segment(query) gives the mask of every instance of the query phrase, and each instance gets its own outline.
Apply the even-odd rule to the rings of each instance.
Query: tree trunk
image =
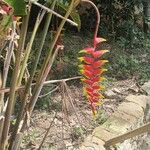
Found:
[[[148,34],[150,33],[150,0],[143,0],[143,6],[144,20],[144,31],[147,35]]]

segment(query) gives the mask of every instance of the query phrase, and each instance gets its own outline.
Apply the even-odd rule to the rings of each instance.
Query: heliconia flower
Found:
[[[94,58],[88,57],[81,57],[77,58],[82,62],[85,62],[86,64],[90,64],[94,63]]]
[[[94,48],[86,48],[80,51],[79,52],[79,53],[83,53],[92,54],[94,52]]]
[[[106,40],[107,39],[96,37],[94,39],[94,47],[98,46],[96,45],[102,42],[105,42]]]
[[[94,58],[99,58],[100,57],[107,52],[110,52],[107,50],[101,50],[99,51],[94,51],[92,54]]]
[[[104,89],[104,86],[103,86],[99,83],[104,80],[105,80],[105,78],[101,76],[103,72],[107,71],[107,69],[102,68],[103,65],[109,61],[100,59],[100,57],[104,54],[108,52],[108,50],[96,50],[96,48],[97,44],[102,42],[106,41],[105,39],[96,37],[95,39],[94,37],[94,42],[93,46],[95,47],[90,47],[82,49],[79,53],[80,54],[82,54],[82,56],[78,58],[81,64],[79,66],[80,72],[83,77],[81,80],[83,83],[84,88],[83,86],[84,95],[86,96],[89,103],[91,107],[94,116],[95,114],[96,116],[96,106],[102,104],[102,98],[104,98],[104,96],[99,92]]]

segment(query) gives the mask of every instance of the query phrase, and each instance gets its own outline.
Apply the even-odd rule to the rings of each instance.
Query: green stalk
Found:
[[[26,99],[29,93],[30,89],[32,85],[32,81],[35,74],[36,70],[39,60],[45,41],[46,37],[48,31],[52,16],[52,12],[51,14],[48,14],[46,20],[43,31],[42,37],[41,39],[41,43],[39,49],[37,51],[35,59],[31,72],[29,80],[27,83],[25,90],[26,95],[27,94],[24,99]],[[55,6],[57,0],[54,0],[52,5],[51,8],[53,10]]]
[[[37,17],[33,32],[32,31],[32,35],[29,42],[27,46],[27,48],[25,52],[25,56],[23,61],[20,73],[18,81],[18,86],[20,86],[22,79],[25,71],[26,65],[27,67],[27,62],[29,58],[30,53],[32,48],[35,37],[40,24],[45,14],[45,11],[42,11],[42,14],[40,11]]]
[[[92,1],[88,0],[81,0],[82,2],[86,2],[90,4],[90,6],[91,4],[94,9],[95,9],[97,17],[96,25],[95,29],[94,38],[94,41],[97,36],[100,22],[100,13],[97,7]]]
[[[15,37],[16,23],[17,22],[13,22],[12,25],[12,32],[11,39],[9,45],[9,47],[7,51],[4,63],[3,75],[1,76],[3,77],[2,80],[2,87],[0,88],[5,88],[6,87],[6,83],[9,69],[12,56],[14,49],[14,42],[13,41]],[[4,93],[3,93],[1,94],[0,95],[0,102],[4,102]]]
[[[69,16],[72,11],[73,7],[74,9],[74,4],[75,0],[72,0],[67,12],[66,13],[66,14],[63,20],[62,20],[57,32],[53,42],[52,43],[49,50],[50,50],[44,63],[42,67],[42,69],[38,77],[38,78],[35,88],[33,92],[33,94],[31,98],[31,102],[29,106],[29,113],[31,114],[33,110],[34,107],[39,95],[41,90],[43,86],[44,81],[45,81],[48,74],[51,68],[53,61],[51,60],[53,56],[52,57],[52,52],[58,39],[59,35],[60,35],[64,25],[66,21],[66,20]],[[54,53],[55,55],[55,52]]]
[[[27,30],[29,15],[28,15],[23,18],[23,23],[21,29],[21,33],[20,37],[18,51],[17,49],[16,55],[16,59],[15,66],[12,77],[10,92],[8,104],[6,111],[5,116],[4,126],[2,136],[1,145],[0,149],[3,150],[5,150],[7,143],[9,130],[10,126],[10,122],[12,111],[14,107],[15,95],[15,91],[17,90],[15,90],[17,86],[18,75],[19,73],[21,61],[21,57],[24,47],[25,41]]]
[[[59,46],[56,50],[53,55],[52,57],[52,50],[53,50],[56,43],[63,27],[73,8],[74,4],[74,0],[72,0],[68,10],[66,14],[64,19],[62,20],[57,32],[54,40],[51,45],[50,50],[44,63],[40,73],[37,80],[36,85],[34,89],[33,94],[30,100],[30,103],[28,109],[29,114],[31,115],[32,112],[39,95],[47,76],[52,66],[53,62],[55,58],[56,53],[59,48]],[[25,129],[26,122],[28,118],[26,114],[24,121],[21,131],[23,132]]]
[[[6,57],[4,64],[2,83],[2,87],[0,88],[5,88],[6,86],[6,82],[8,77],[8,73],[9,69],[12,56],[14,49],[14,42],[13,42],[15,35],[16,26],[16,22],[13,22],[12,26],[13,25],[12,29],[13,27],[11,38],[11,40],[9,44],[9,48],[7,52]],[[2,114],[2,117],[5,112],[3,109],[4,105],[4,99],[5,93],[1,93],[0,96],[0,104],[1,102],[0,106],[1,104],[0,108],[0,112],[2,112],[1,116]],[[1,127],[0,131],[1,129],[0,134],[0,142],[1,140],[2,134],[2,130],[4,122],[4,119],[2,119],[0,123],[0,129]]]
[[[58,51],[60,48],[61,47],[57,47],[49,63],[49,66],[46,72],[47,75],[49,72],[48,70],[50,70],[57,55]],[[26,121],[30,118],[27,116],[27,112],[26,111],[26,115],[23,121],[24,121],[23,124],[21,131],[22,133],[25,129]],[[36,103],[32,103],[35,101],[32,102],[32,100],[30,104],[29,105],[28,112],[30,115],[34,107],[32,106]],[[46,77],[45,79],[44,76],[42,82],[45,81]],[[40,86],[40,91],[41,89],[41,88],[44,86]],[[34,98],[36,95],[33,95]],[[38,96],[37,97],[38,99]]]
[[[37,51],[33,66],[32,68],[34,68],[31,71],[30,77],[25,87],[25,90],[24,95],[22,100],[23,102],[21,106],[21,112],[20,112],[16,123],[15,130],[12,136],[12,140],[13,141],[10,141],[15,143],[14,139],[15,139],[19,126],[20,123],[24,115],[25,111],[26,102],[27,102],[30,90],[32,85],[32,81],[37,67],[41,53],[41,52],[43,48],[46,37],[48,31],[52,16],[52,14],[48,14],[46,20],[42,34],[41,43],[39,49]],[[51,8],[53,10],[55,6],[56,2],[56,0],[55,0],[52,5]],[[10,145],[12,145],[11,143]]]

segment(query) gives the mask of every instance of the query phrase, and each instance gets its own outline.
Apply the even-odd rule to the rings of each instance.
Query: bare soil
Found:
[[[38,148],[48,128],[50,129],[47,137],[42,147],[42,150],[76,150],[83,141],[86,136],[92,132],[94,128],[100,124],[104,123],[107,119],[117,108],[119,104],[123,102],[125,97],[131,93],[137,94],[140,92],[140,88],[137,85],[134,79],[126,80],[113,82],[107,84],[107,89],[104,93],[105,97],[103,106],[99,106],[98,114],[96,119],[93,118],[90,108],[88,105],[86,100],[82,94],[82,88],[75,86],[67,86],[66,89],[60,92],[55,92],[52,96],[51,101],[55,104],[48,109],[50,110],[35,110],[33,114],[29,129],[25,134],[21,149],[29,150],[33,150]],[[111,91],[111,94],[108,93]]]

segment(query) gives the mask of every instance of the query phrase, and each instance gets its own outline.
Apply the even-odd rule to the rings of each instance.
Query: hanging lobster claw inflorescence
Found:
[[[105,69],[104,70],[103,65],[109,61],[105,60],[101,60],[100,57],[107,52],[109,51],[107,50],[96,50],[97,44],[104,42],[106,40],[102,38],[98,38],[97,35],[98,28],[99,24],[100,16],[98,11],[95,5],[93,4],[92,4],[95,8],[97,11],[97,16],[98,16],[97,20],[97,24],[95,32],[94,37],[93,47],[84,48],[84,49],[78,52],[83,55],[77,59],[79,59],[81,64],[79,65],[80,73],[82,74],[82,78],[81,80],[83,83],[83,90],[86,97],[90,105],[94,116],[96,115],[96,106],[103,103],[101,99],[104,98],[100,91],[105,88],[99,83],[104,80],[105,80],[105,78],[101,76],[103,72],[107,71],[107,69]]]

